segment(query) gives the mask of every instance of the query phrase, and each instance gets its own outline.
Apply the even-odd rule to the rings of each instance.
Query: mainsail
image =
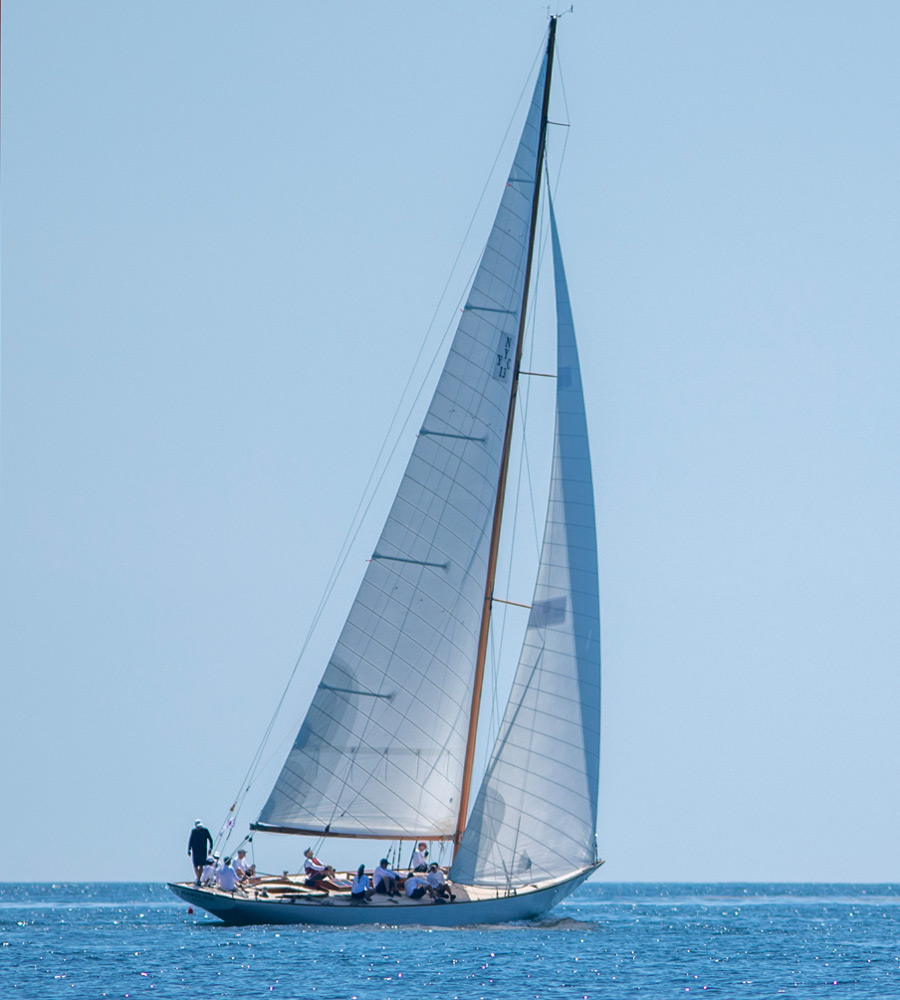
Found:
[[[453,836],[459,797],[490,534],[512,379],[512,367],[523,299],[534,191],[539,173],[538,155],[544,82],[548,67],[545,58],[499,209],[443,371],[394,502],[342,632],[295,742],[254,829],[391,838],[412,834],[432,839]]]
[[[550,207],[558,326],[556,424],[550,497],[537,582],[523,649],[499,735],[450,874],[455,882],[512,888],[563,875],[593,863],[599,771],[600,676],[599,588],[592,476],[578,352],[552,203]]]

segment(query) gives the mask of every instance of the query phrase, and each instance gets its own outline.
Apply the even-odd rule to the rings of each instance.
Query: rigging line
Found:
[[[541,542],[541,525],[535,505],[535,492],[531,469],[530,453],[527,444],[527,438],[524,438],[522,460],[524,467],[523,472],[527,485],[527,494],[530,500],[533,530],[536,549],[539,557]],[[541,202],[540,231],[541,235],[538,244],[538,265],[534,293],[537,294],[539,281],[543,278],[549,240],[549,227],[547,216],[546,200]],[[543,164],[549,191],[549,172],[548,159],[546,155]],[[528,372],[527,375],[543,375],[543,373]],[[526,393],[530,388],[530,383],[526,382]],[[533,314],[533,324],[536,318],[536,309]],[[557,377],[547,375],[543,377]],[[555,313],[553,322],[555,326]]]
[[[424,349],[425,343],[440,311],[447,291],[469,238],[507,142],[511,130],[518,117],[519,108],[529,91],[529,83],[543,55],[543,45],[541,45],[533,61],[531,70],[527,77],[498,148],[460,246],[426,333],[426,337],[413,365],[410,377],[404,390],[389,429],[389,433],[403,404],[403,401]],[[414,409],[424,389],[428,376],[433,371],[437,356],[446,342],[450,330],[455,328],[453,318],[448,323],[441,341],[430,362],[424,380],[419,381],[419,388],[409,410]],[[482,259],[487,243],[485,239],[477,259],[470,271],[467,281],[457,303],[457,311],[462,307]],[[410,419],[409,414],[402,425],[404,430]],[[391,453],[392,458],[399,441],[399,436]]]
[[[558,73],[557,78],[559,82],[559,90],[562,98],[566,121],[566,127],[570,127],[571,121],[571,117],[568,104],[566,87],[564,77],[564,55],[557,60],[556,66]],[[563,124],[561,123],[553,123],[556,124]]]
[[[500,638],[500,650],[494,645],[494,636],[492,636],[491,687],[494,695],[493,702],[493,717],[492,721],[495,732],[499,730],[499,699],[498,695],[499,681],[499,662],[502,657],[503,638],[505,634],[507,618],[504,614],[502,626],[499,630]],[[534,332],[533,328],[536,324],[536,316],[531,321],[531,340],[529,345],[532,352],[534,343]],[[543,255],[543,249],[546,243],[546,237],[539,246],[539,261]],[[340,805],[336,800],[332,814],[332,821]],[[535,532],[537,529],[536,518],[532,508],[532,521]],[[534,295],[537,291],[537,273],[536,275]],[[524,419],[521,432],[524,440]],[[509,575],[506,588],[509,589]],[[540,263],[537,269],[539,275],[540,269]],[[531,500],[533,506],[534,501],[532,495]],[[513,518],[514,526],[517,520]],[[527,404],[527,399],[522,402]],[[509,571],[511,574],[511,565]]]
[[[516,858],[518,854],[518,846],[521,829],[522,816],[523,816],[522,810],[520,809],[517,823],[513,840],[512,851],[511,865],[515,863]]]
[[[522,483],[524,476],[531,510],[531,523],[534,534],[535,550],[539,558],[540,546],[539,525],[530,466],[527,431],[531,401],[531,385],[526,379],[520,399],[521,419],[518,432],[521,442],[512,515],[512,525],[509,533],[510,549],[506,570],[506,592],[510,593],[513,568],[512,554],[515,550],[515,543],[520,523],[520,506],[523,494]],[[547,238],[546,208],[542,199],[539,211],[538,230],[541,235],[536,244],[536,262],[532,287],[528,290],[531,307],[529,311],[528,362],[530,367],[534,360],[538,314],[536,304],[540,296],[541,282],[545,265]],[[508,619],[504,613],[500,627],[498,657],[502,657]],[[547,160],[545,155],[544,166],[546,171]]]
[[[556,181],[553,187],[552,197],[555,197],[562,175],[570,133],[571,123],[571,117],[568,104],[564,78],[564,62],[563,58],[558,58],[556,67],[559,84],[559,92],[562,98],[566,119],[564,136],[559,158],[559,163],[556,169]],[[546,175],[548,190],[550,190],[550,177],[548,168]],[[552,144],[551,132],[548,136],[548,145]],[[553,125],[563,125],[554,121]]]
[[[499,656],[498,639],[496,631],[492,629],[490,637],[491,663],[491,709],[489,721],[490,725],[488,737],[483,749],[493,746],[494,741],[499,734],[500,723],[499,704]],[[485,769],[488,764],[485,760]]]
[[[499,733],[500,723],[500,698],[499,694],[500,666],[504,656],[509,618],[504,607],[497,623],[492,620],[491,635],[492,675],[492,708],[491,723],[492,727],[490,745]],[[513,568],[513,554],[516,548],[515,543],[519,521],[521,494],[521,480],[522,460],[527,448],[525,431],[527,398],[527,391],[522,398],[523,411],[519,431],[521,438],[521,448],[516,487],[513,498],[509,536],[509,551],[506,559],[505,592],[510,593]],[[497,598],[492,597],[492,601],[506,605],[514,603]]]
[[[326,586],[276,708],[235,799],[236,804],[241,802],[258,774],[258,764],[310,641],[346,560],[399,445],[403,432],[408,425],[437,359],[447,340],[450,330],[455,327],[454,318],[450,319],[427,367],[426,372],[399,431],[395,431],[396,423],[436,321],[495,172],[535,68],[542,56],[543,49],[541,45],[524,84],[462,240],[404,388],[373,466],[328,579]],[[464,300],[484,252],[483,248],[471,270],[452,317],[454,317]],[[396,435],[393,446],[373,487],[372,483],[392,435]]]
[[[533,327],[534,327],[536,318],[533,315],[531,318],[532,335],[532,339],[530,342],[530,348],[533,354]],[[494,689],[496,690],[497,684],[497,680],[496,667],[495,671],[492,675],[492,681]],[[339,803],[335,802],[335,810],[332,814],[332,819]],[[535,283],[535,287],[532,291],[532,295],[534,295],[536,291],[536,281]],[[502,629],[501,627],[501,635],[505,627],[505,623]],[[352,760],[348,763],[352,766]],[[494,703],[497,704],[496,698]],[[533,497],[532,499],[532,506],[533,504]],[[527,399],[527,393],[526,396]],[[502,639],[501,642],[502,645]]]
[[[530,454],[527,445],[527,438],[523,438],[523,452],[522,457],[525,468],[525,473],[532,510],[532,523],[535,535],[535,543],[539,553],[541,545],[539,520],[534,504],[535,492],[531,472]],[[543,273],[543,262],[548,252],[548,246],[550,239],[550,229],[546,214],[546,203],[542,202],[541,209],[541,237],[538,247],[538,256],[539,264],[537,276],[538,282]],[[547,188],[548,192],[551,185],[548,158],[545,156],[544,167]],[[563,153],[568,139],[568,135],[563,146]],[[558,376],[549,374],[545,376],[555,378]],[[542,373],[526,373],[530,374],[544,374]],[[523,413],[523,424],[525,422]]]
[[[534,536],[535,551],[538,559],[541,545],[539,520],[535,506],[535,496],[526,429],[530,404],[530,386],[527,382],[521,400],[522,417],[519,432],[521,439],[521,449],[514,503],[512,512],[511,550],[515,550],[515,541],[520,525],[521,503],[523,494],[522,481],[524,476],[527,487],[525,491],[528,495],[531,515],[531,526]],[[541,236],[537,243],[535,275],[530,294],[532,305],[529,324],[529,363],[533,360],[535,345],[538,310],[533,306],[540,294],[541,281],[544,271],[549,235],[545,203],[541,203],[539,225]],[[502,659],[507,633],[508,617],[504,610],[499,627],[491,630],[492,642],[492,712],[490,737],[497,738],[500,729],[499,664]],[[510,593],[513,568],[511,553],[506,566],[506,592]],[[494,597],[494,602],[526,608],[531,606]]]
[[[512,507],[512,521],[509,533],[510,544],[506,566],[505,591],[510,594],[512,575],[514,568],[512,555],[516,547],[515,543],[519,531],[524,478],[527,488],[536,555],[539,560],[540,546],[540,528],[537,514],[526,430],[529,424],[531,386],[526,379],[520,398],[521,419],[518,433],[521,442],[515,489]],[[530,366],[534,359],[538,311],[535,305],[539,297],[548,241],[544,201],[540,204],[539,231],[541,235],[536,247],[536,263],[529,299],[532,307],[529,311],[528,361]],[[500,666],[506,644],[509,619],[504,611],[497,626],[491,629],[492,670],[491,679],[492,710],[490,735],[495,738],[499,733],[500,723],[499,702],[499,684]],[[496,600],[509,605],[516,602]]]
[[[528,85],[543,55],[543,41],[535,57],[512,114],[459,249],[407,381],[370,475],[361,497],[321,598],[281,696],[235,799],[235,815],[259,772],[258,766],[304,655],[348,557],[398,446],[404,430],[409,423],[412,410],[417,404],[436,359],[447,339],[454,320],[450,320],[428,366],[425,379],[420,385],[388,457],[374,486],[372,482],[405,400],[414,374],[417,369],[446,294],[480,209],[524,97],[528,91]],[[483,250],[469,274],[469,279],[458,302],[463,301],[483,255]]]
[[[363,492],[364,498],[392,433],[398,415],[404,407],[404,401],[437,318],[443,307],[443,302],[476,221],[512,128],[518,117],[518,111],[528,90],[528,84],[543,53],[542,45],[534,58],[530,72],[522,88],[514,110],[510,117],[505,131],[460,245],[430,321],[398,404],[373,467],[369,482]],[[455,326],[452,318],[448,323],[440,342],[429,363],[424,380],[419,380],[419,387],[402,425],[405,430],[411,418],[411,412],[415,407],[424,389],[424,385],[447,338],[449,331]],[[471,269],[463,291],[457,300],[457,310],[461,307],[483,255],[486,241],[475,263]],[[391,451],[391,459],[398,445],[401,429]],[[374,491],[373,495],[382,481],[380,476]],[[362,505],[361,500],[354,518]]]
[[[509,548],[505,555],[505,570],[504,589],[506,593],[510,592],[513,569],[515,545],[518,530],[520,513],[522,456],[526,449],[525,423],[526,419],[527,393],[523,393],[522,404],[523,411],[518,434],[521,438],[521,447],[515,491],[509,491],[512,504],[509,533]],[[493,735],[499,733],[500,718],[499,711],[499,685],[500,665],[503,659],[507,636],[508,617],[505,607],[497,622],[492,619],[491,628],[491,644],[492,656],[495,661],[492,665],[492,694],[493,704],[492,723],[495,727]],[[491,597],[493,602],[506,604],[511,603]]]
[[[518,500],[522,498],[522,481],[524,476],[526,484],[536,542],[537,540],[537,512],[535,508],[533,485],[531,481],[527,430],[531,405],[532,384],[526,379],[524,397],[525,407],[522,419],[522,450],[518,478]],[[531,347],[529,357],[529,368],[534,359],[538,310],[536,304],[541,290],[545,264],[545,238],[539,238],[537,244],[537,263],[531,294],[535,304],[531,312]],[[544,217],[544,204],[542,200],[540,207],[540,216],[538,222],[539,235],[545,227]],[[546,164],[546,155],[543,162]]]
[[[528,218],[528,240],[522,284],[521,311],[515,345],[512,381],[507,411],[494,506],[475,666],[475,677],[469,711],[462,782],[454,842],[454,859],[459,849],[466,828],[485,666],[490,629],[490,597],[494,589],[498,562],[500,535],[515,415],[518,377],[522,356],[528,293],[532,268],[542,164],[552,70],[556,21],[551,19],[547,35],[547,46],[545,60],[545,75],[539,73],[535,96],[542,90],[540,116],[531,209]]]
[[[523,428],[523,448],[519,479],[525,478],[531,511],[531,520],[536,551],[539,559],[541,544],[541,527],[538,512],[535,506],[535,491],[531,471],[530,454]],[[534,291],[536,296],[544,272],[549,232],[545,215],[546,211],[546,204],[542,201],[541,206],[540,228],[541,236],[537,246],[538,262]],[[530,390],[530,383],[526,381],[526,399]],[[533,318],[532,323],[536,321],[536,309],[532,314]],[[544,163],[545,173],[547,170],[547,158],[545,157]],[[525,423],[525,414],[523,414],[523,426]],[[532,331],[532,344],[535,338]]]
[[[485,755],[485,768],[490,758],[490,753],[488,748],[492,747],[500,729],[500,668],[503,656],[507,623],[507,615],[505,607],[497,618],[492,615],[490,634],[491,672],[491,703],[487,738],[483,743],[482,751]],[[505,588],[509,593],[512,568],[512,559],[507,560]],[[510,535],[511,541],[515,536],[515,530],[517,507],[514,506]],[[524,438],[524,413],[520,430]],[[518,484],[515,498],[518,500]],[[523,394],[523,407],[525,404],[525,399]]]
[[[438,316],[442,309],[445,297],[481,209],[507,142],[511,130],[518,117],[519,109],[529,89],[528,85],[543,54],[542,45],[534,58],[530,72],[521,90],[515,107],[511,115],[469,222],[426,332],[425,337],[413,365],[409,378],[389,427],[389,431],[375,464],[376,469],[397,417],[403,406],[403,401],[425,348],[428,338]],[[435,364],[436,359],[447,339],[449,331],[456,326],[452,318],[448,323],[441,341],[430,362],[424,380],[419,381],[419,388],[409,410],[415,407],[424,389],[425,383]],[[486,244],[486,240],[475,263],[471,269],[466,283],[457,303],[457,311],[462,307],[482,258]],[[409,415],[405,418],[402,428],[406,427],[410,419]],[[396,450],[398,442],[395,442],[391,458]]]

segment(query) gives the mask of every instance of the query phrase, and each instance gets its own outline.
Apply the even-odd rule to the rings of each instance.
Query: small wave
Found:
[[[597,931],[597,924],[592,922],[576,919],[571,917],[549,917],[527,922],[524,926],[535,928],[560,930]]]

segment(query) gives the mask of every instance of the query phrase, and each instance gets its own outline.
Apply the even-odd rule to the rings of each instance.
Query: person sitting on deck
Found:
[[[405,890],[407,895],[410,899],[417,900],[423,897],[427,893],[432,894],[432,891],[425,878],[411,874],[405,879]]]
[[[307,848],[304,853],[304,871],[306,876],[305,885],[320,890],[327,890],[331,889],[340,890],[346,888],[346,884],[342,885],[338,884],[334,868],[329,865],[324,865],[315,857],[311,848]]]
[[[247,858],[247,853],[242,846],[238,850],[237,857],[230,860],[233,865],[238,877],[242,882],[253,877],[256,873],[256,865],[251,865]]]
[[[219,867],[219,853],[215,852],[212,856],[208,857],[201,873],[201,885],[210,885],[215,883],[215,879],[216,873]]]
[[[312,848],[307,848],[304,852],[304,869],[306,876],[306,885],[312,885],[321,880],[335,875],[334,869],[330,866],[322,864],[314,855]]]
[[[375,890],[371,886],[369,877],[365,872],[365,866],[361,864],[353,880],[350,893],[351,901],[355,903],[367,903],[369,899]]]
[[[232,865],[230,857],[225,857],[223,865],[216,871],[216,883],[219,889],[224,891],[233,892],[237,886],[239,881],[237,873]]]
[[[373,879],[375,886],[375,892],[392,896],[399,895],[398,884],[400,878],[399,874],[389,868],[388,859],[382,858],[379,863],[379,866],[374,870]]]
[[[426,879],[431,889],[434,898],[449,898],[452,902],[457,897],[450,890],[448,883],[444,880],[444,875],[437,863],[432,863],[429,867]]]
[[[419,872],[426,872],[428,868],[428,864],[427,860],[428,854],[427,845],[425,841],[420,841],[412,856],[410,867],[412,871]]]

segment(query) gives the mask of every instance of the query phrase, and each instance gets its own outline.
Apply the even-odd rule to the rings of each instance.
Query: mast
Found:
[[[546,55],[547,67],[545,78],[538,146],[524,285],[512,378],[510,401],[507,416],[491,535],[489,553],[467,739],[459,810],[454,840],[454,858],[458,849],[466,824],[473,772],[476,738],[488,644],[494,587],[499,549],[499,542],[511,446],[519,376],[522,353],[540,193],[542,166],[544,155],[557,16],[553,15],[550,20]]]

